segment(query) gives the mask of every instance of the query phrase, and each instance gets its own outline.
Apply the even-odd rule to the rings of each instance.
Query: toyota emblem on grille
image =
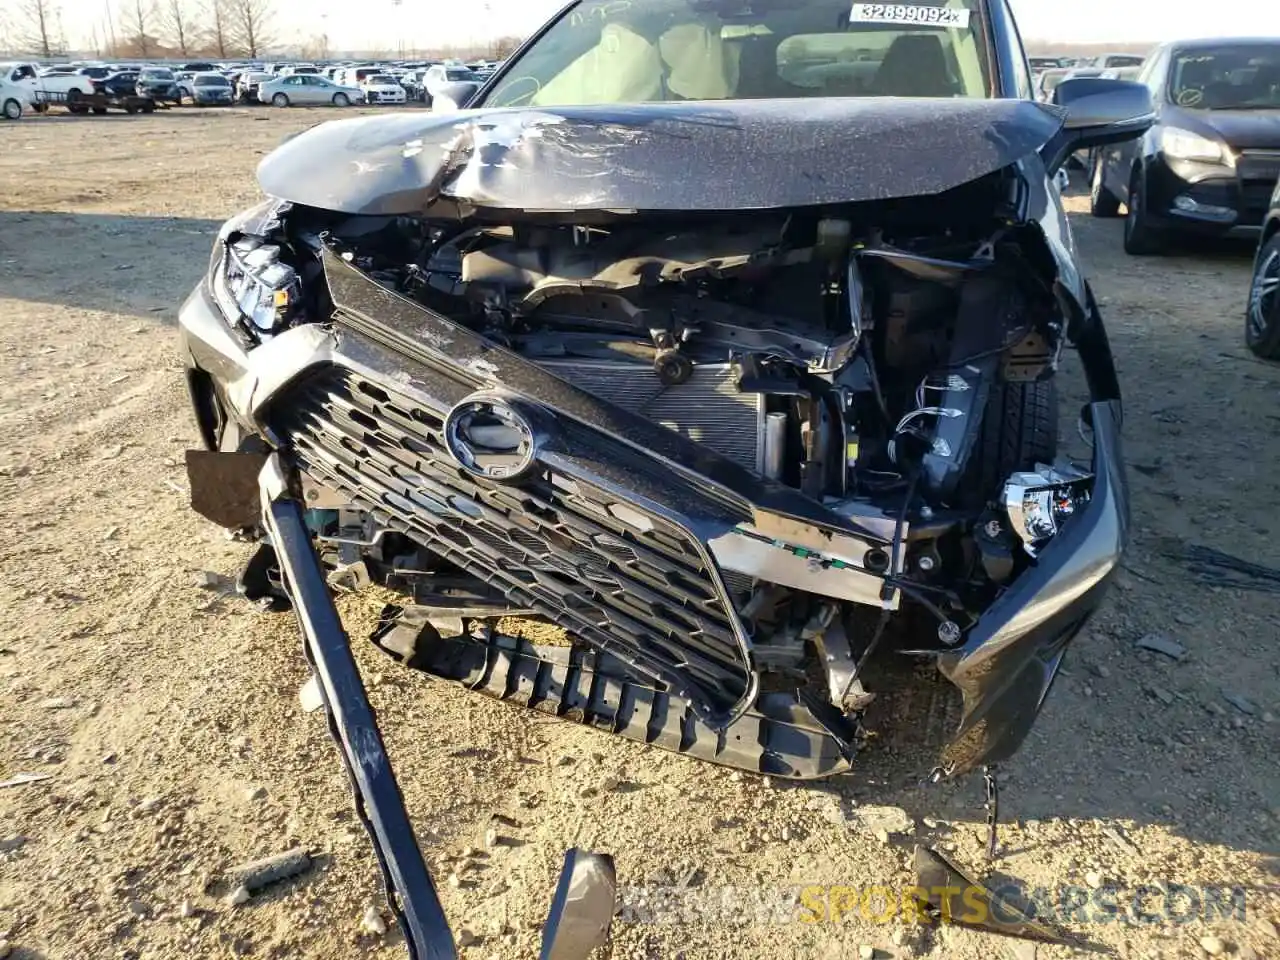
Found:
[[[525,415],[503,400],[490,397],[474,397],[463,401],[453,408],[445,419],[443,427],[444,443],[449,453],[462,468],[473,475],[491,480],[510,481],[525,475],[534,466],[537,445],[533,427]]]

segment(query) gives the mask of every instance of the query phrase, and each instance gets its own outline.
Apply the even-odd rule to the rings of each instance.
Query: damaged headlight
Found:
[[[1093,475],[1069,466],[1055,468],[1039,464],[1034,472],[1016,473],[1009,478],[1004,489],[1004,501],[1011,527],[1023,542],[1028,553],[1034,557],[1042,546],[1058,533],[1065,522],[1088,503],[1091,497]]]
[[[253,237],[241,237],[225,245],[220,262],[214,268],[212,286],[219,305],[230,320],[247,320],[259,333],[270,334],[277,332],[293,320],[301,301],[300,281],[295,268],[280,260],[281,248]]]

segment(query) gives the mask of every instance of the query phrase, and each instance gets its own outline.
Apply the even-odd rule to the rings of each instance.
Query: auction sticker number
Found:
[[[963,29],[969,27],[970,10],[966,8],[948,8],[932,6],[877,3],[854,3],[850,22],[902,24]]]

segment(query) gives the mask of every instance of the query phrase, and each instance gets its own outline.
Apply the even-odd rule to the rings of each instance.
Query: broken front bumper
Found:
[[[224,319],[204,285],[191,295],[179,318],[194,404],[208,446],[225,450],[226,424],[261,435],[316,480],[344,494],[387,526],[426,542],[521,605],[552,618],[691,704],[699,722],[721,730],[746,717],[759,698],[753,647],[727,590],[725,572],[738,572],[806,591],[895,609],[898,597],[871,560],[892,545],[893,520],[871,512],[851,519],[757,476],[662,427],[605,403],[443,317],[386,290],[334,256],[324,262],[337,313],[333,327],[299,326],[253,349]],[[1119,397],[1100,320],[1079,342],[1096,401],[1093,405],[1095,491],[1090,502],[979,621],[963,646],[940,657],[939,668],[964,694],[965,712],[958,738],[947,750],[945,765],[953,774],[1007,758],[1022,743],[1047,693],[1067,645],[1100,602],[1125,545],[1129,513],[1119,439]],[[499,466],[468,461],[451,430],[459,411],[477,403],[505,411],[528,435],[528,458]],[[776,775],[814,776],[818,767],[778,764]]]

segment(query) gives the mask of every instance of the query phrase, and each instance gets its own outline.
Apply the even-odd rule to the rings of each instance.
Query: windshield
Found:
[[[194,83],[198,86],[209,86],[230,87],[230,81],[224,77],[216,76],[205,76],[195,78]]]
[[[1280,109],[1280,43],[1190,50],[1176,54],[1170,73],[1170,100],[1185,108],[1214,110],[1235,109]]]
[[[150,69],[142,72],[141,77],[145,79],[155,79],[172,80],[174,76],[171,70],[165,69]]]
[[[930,0],[913,4],[851,3],[847,0],[644,0],[582,0],[545,32],[505,74],[485,106],[556,105],[666,101],[848,96],[963,97],[991,97],[982,0]]]
[[[474,73],[470,70],[466,68],[448,68],[446,71],[446,77],[447,81],[451,82],[470,81],[475,79]]]

